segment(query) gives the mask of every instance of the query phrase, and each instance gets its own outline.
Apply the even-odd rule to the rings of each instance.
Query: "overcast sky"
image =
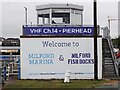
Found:
[[[84,0],[84,3],[83,0],[27,0],[22,1],[24,0],[5,0],[0,2],[0,12],[3,14],[0,14],[0,37],[19,37],[21,35],[22,31],[22,25],[25,24],[25,14],[24,7],[27,7],[28,9],[28,23],[29,25],[31,21],[34,24],[36,24],[37,19],[35,18],[37,17],[36,12],[36,5],[46,4],[57,3],[68,3],[72,4],[83,5],[84,7],[84,25],[93,25],[93,5],[92,1],[94,0]],[[120,0],[110,0],[106,1],[102,0],[98,0],[98,25],[102,26],[100,27],[107,26],[108,24],[108,15],[109,17],[117,19],[118,17],[118,1]],[[115,21],[111,22],[111,34],[112,38],[113,38],[117,37],[118,33],[118,21]]]

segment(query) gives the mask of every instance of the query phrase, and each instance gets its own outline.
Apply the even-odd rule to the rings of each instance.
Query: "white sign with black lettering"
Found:
[[[94,79],[94,39],[92,38],[21,38],[21,79],[54,79],[52,78],[59,79],[63,79],[65,74],[65,71],[68,70],[71,72],[71,79]],[[102,77],[102,39],[100,38],[98,38],[98,61],[99,59],[98,66],[98,76],[100,80]]]

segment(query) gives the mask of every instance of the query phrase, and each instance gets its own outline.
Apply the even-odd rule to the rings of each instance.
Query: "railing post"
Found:
[[[4,80],[6,80],[6,67],[5,63],[6,64],[4,59],[4,65],[3,69],[4,71]]]
[[[20,80],[20,59],[18,59],[18,80]]]

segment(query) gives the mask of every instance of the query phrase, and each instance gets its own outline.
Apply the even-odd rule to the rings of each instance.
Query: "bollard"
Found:
[[[70,76],[71,72],[68,70],[66,70],[64,81],[64,83],[69,83],[70,81]]]

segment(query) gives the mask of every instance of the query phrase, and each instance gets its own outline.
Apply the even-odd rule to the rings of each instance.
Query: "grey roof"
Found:
[[[83,12],[84,7],[82,5],[68,4],[45,4],[43,5],[38,5],[36,6],[36,10],[40,10],[44,9],[53,8],[53,9],[58,8],[65,9],[66,8],[71,9],[69,8],[74,9],[82,10]]]

